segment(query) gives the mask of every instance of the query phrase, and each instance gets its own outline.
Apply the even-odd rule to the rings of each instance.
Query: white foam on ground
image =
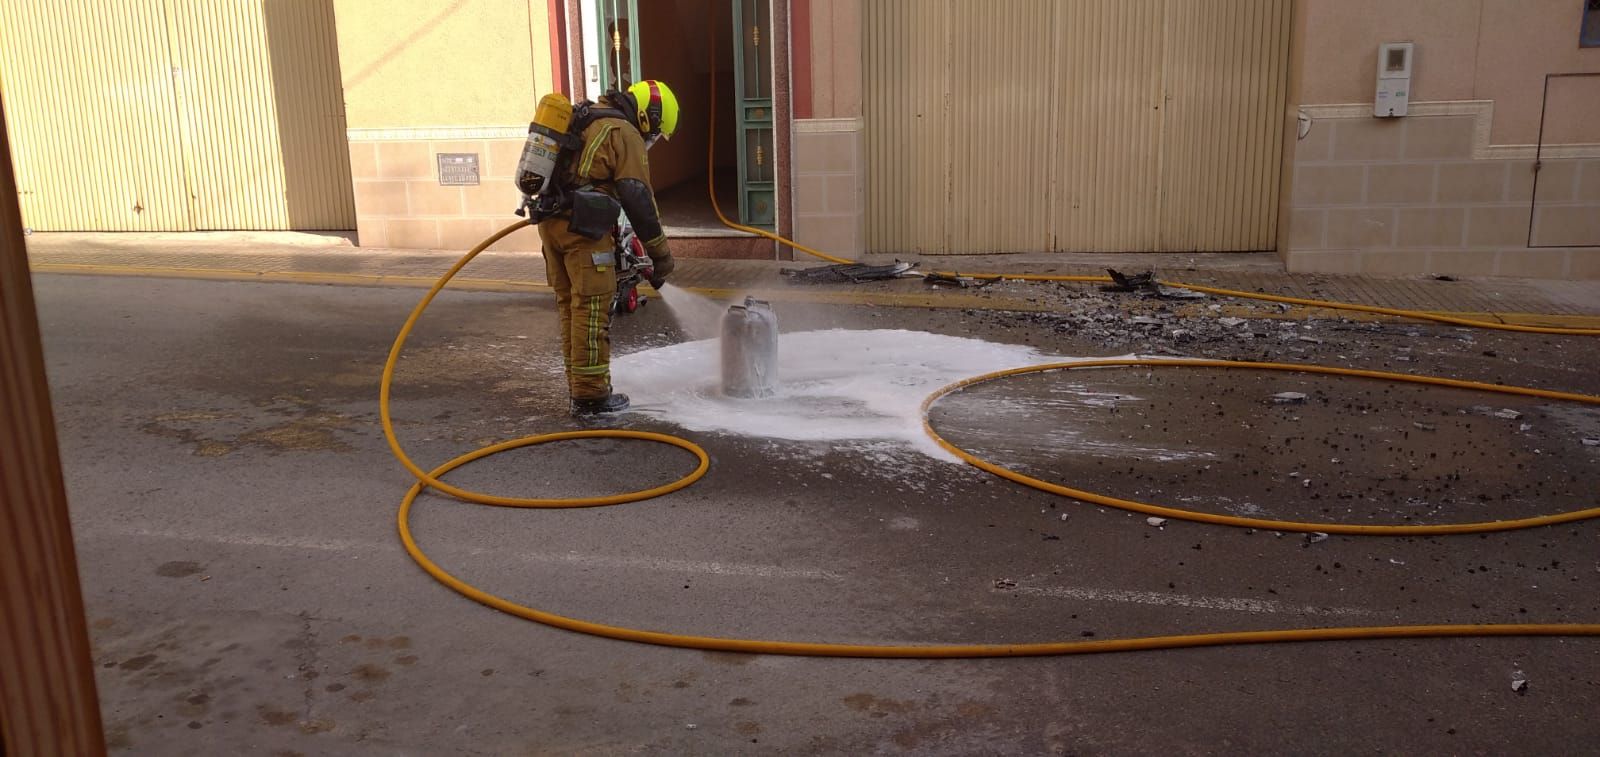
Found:
[[[613,360],[613,379],[616,389],[631,395],[634,411],[652,414],[688,430],[797,441],[883,441],[905,444],[937,459],[956,460],[927,437],[922,427],[920,404],[930,392],[957,380],[1003,369],[1070,360],[1028,347],[916,331],[834,329],[780,335],[778,389],[774,397],[750,399],[724,397],[720,392],[720,349],[718,340],[703,340],[636,352]]]

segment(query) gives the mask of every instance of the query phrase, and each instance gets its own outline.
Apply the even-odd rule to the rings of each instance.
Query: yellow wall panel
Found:
[[[987,252],[1253,250],[1272,248],[1288,51],[1288,4],[1279,0],[877,0],[866,4],[868,249],[883,252],[983,253]]]
[[[550,46],[550,16],[549,7],[551,3],[564,3],[566,0],[524,0],[529,18],[529,47],[532,71],[532,87],[538,91],[540,96],[554,90],[555,77]]]
[[[535,81],[536,69],[548,77],[549,48],[546,24],[548,5],[541,0],[334,0],[346,104],[351,127],[380,129],[455,126],[526,126],[538,97],[551,89],[549,77]]]
[[[0,3],[0,77],[24,222],[34,229],[53,231],[168,231],[192,229],[164,20],[160,3],[147,0],[99,0],[95,2],[63,2],[59,0],[6,0]]]

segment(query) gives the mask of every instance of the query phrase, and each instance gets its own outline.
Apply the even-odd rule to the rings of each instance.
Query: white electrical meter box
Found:
[[[1407,116],[1414,57],[1414,43],[1386,43],[1380,45],[1377,72],[1377,80],[1374,115],[1382,118]]]

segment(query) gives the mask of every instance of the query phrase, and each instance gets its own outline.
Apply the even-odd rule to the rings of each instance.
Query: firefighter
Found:
[[[574,196],[573,207],[538,223],[549,280],[557,295],[564,358],[573,415],[589,415],[620,412],[629,408],[628,396],[612,391],[609,366],[610,303],[617,284],[613,230],[619,204],[655,265],[650,283],[659,290],[675,266],[650,183],[647,151],[657,140],[671,138],[680,116],[677,98],[664,83],[647,79],[601,98],[592,111],[596,117],[582,129],[582,148],[568,164],[571,170],[561,179]]]

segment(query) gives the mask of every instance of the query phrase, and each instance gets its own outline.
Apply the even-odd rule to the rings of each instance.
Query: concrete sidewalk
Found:
[[[1600,288],[1591,282],[1498,278],[1441,281],[1428,277],[1393,277],[1285,273],[1271,253],[1227,254],[1126,254],[923,257],[921,270],[948,269],[1010,273],[1102,274],[1108,266],[1131,272],[1154,269],[1163,279],[1249,291],[1529,323],[1600,326]],[[27,242],[34,271],[48,272],[366,285],[424,286],[430,284],[461,256],[459,252],[355,248],[346,235],[297,233],[226,233],[170,234],[33,234]],[[956,307],[1008,310],[1055,310],[1068,304],[1046,294],[1052,286],[1089,287],[1093,284],[1032,285],[1011,283],[979,290],[933,289],[917,278],[860,284],[791,286],[778,271],[824,264],[820,261],[755,261],[682,258],[673,282],[683,287],[718,293],[752,293],[773,299],[923,307]],[[545,287],[543,257],[533,253],[485,251],[464,270],[453,286],[475,290],[516,291]],[[888,262],[889,256],[875,256],[867,262]]]

